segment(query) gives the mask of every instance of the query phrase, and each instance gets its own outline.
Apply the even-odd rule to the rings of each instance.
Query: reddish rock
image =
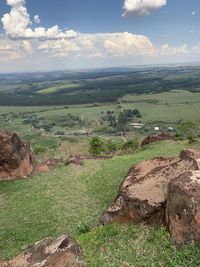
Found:
[[[111,206],[101,218],[100,223],[104,224],[112,222],[128,222],[137,223],[144,222],[149,224],[158,223],[166,224],[166,202],[169,182],[184,173],[189,171],[198,170],[199,168],[200,151],[190,150],[181,153],[180,158],[156,158],[152,160],[148,160],[135,165],[130,171],[120,187],[119,193],[116,199]]]
[[[182,244],[196,243],[200,244],[200,171],[195,171],[191,172],[188,172],[181,175],[176,179],[171,181],[169,185],[167,200],[167,206],[166,210],[169,229],[171,235],[174,242],[177,246],[184,245]]]
[[[6,131],[0,130],[0,181],[12,180],[20,178],[27,178],[33,171],[35,167],[36,163],[35,157],[33,153],[29,143],[20,139],[16,133],[11,133]]]
[[[171,135],[168,133],[163,132],[155,135],[151,135],[144,139],[141,145],[143,145],[141,146],[147,145],[151,143],[156,142],[167,140],[175,140],[175,137]]]
[[[75,164],[73,165],[78,165],[82,166],[83,165],[83,161],[88,160],[107,160],[112,158],[112,156],[96,156],[80,155],[70,155],[65,164],[66,165]]]
[[[38,173],[46,172],[54,169],[61,163],[63,163],[63,161],[56,159],[50,159],[42,163],[39,163],[36,165],[35,172]]]
[[[17,256],[13,259],[9,261],[0,262],[0,267],[70,267],[74,266],[79,267],[84,266],[82,259],[81,251],[79,245],[70,237],[65,235],[55,239],[46,239],[37,243],[32,247],[27,248],[26,250]]]

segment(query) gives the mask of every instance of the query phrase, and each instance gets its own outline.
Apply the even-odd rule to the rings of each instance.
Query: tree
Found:
[[[128,120],[126,114],[124,112],[120,112],[118,116],[118,125],[123,126],[125,126],[127,124]]]
[[[180,123],[177,128],[177,136],[182,138],[184,139],[188,139],[190,143],[191,142],[194,142],[197,137],[197,132],[199,128],[199,123],[196,121],[188,120],[190,121],[185,121]]]
[[[102,140],[97,136],[93,137],[90,141],[89,147],[89,151],[92,155],[96,156],[101,154],[104,150],[104,144]]]

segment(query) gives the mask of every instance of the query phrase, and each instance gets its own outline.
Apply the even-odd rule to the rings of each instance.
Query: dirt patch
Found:
[[[173,136],[168,133],[163,132],[161,133],[160,133],[156,135],[151,135],[144,139],[141,145],[142,146],[147,145],[151,143],[162,141],[167,140],[175,140],[175,137]]]

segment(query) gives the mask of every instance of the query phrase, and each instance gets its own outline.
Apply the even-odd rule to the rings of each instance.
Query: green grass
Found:
[[[161,227],[147,227],[143,225],[108,225],[106,226],[97,228],[86,234],[82,234],[79,238],[79,242],[84,249],[85,258],[87,263],[87,267],[128,267],[126,266],[135,267],[181,267],[185,266],[190,267],[199,267],[200,249],[191,245],[178,250],[174,247],[167,232]]]
[[[159,121],[171,123],[175,123],[181,119],[188,120],[193,119],[200,120],[200,115],[197,111],[200,103],[200,93],[192,93],[187,91],[179,90],[172,90],[174,91],[157,94],[130,95],[126,95],[126,96],[122,98],[123,107],[130,108],[134,107],[139,109],[142,114],[144,122],[154,122]]]
[[[63,85],[55,86],[47,88],[37,91],[38,94],[50,94],[58,92],[65,89],[76,89],[81,87],[81,85],[79,84],[74,84],[70,83],[72,84],[67,84]]]
[[[164,124],[163,129],[167,129],[167,126],[172,126],[176,128],[176,124],[181,120],[196,120],[200,121],[200,113],[198,112],[200,101],[200,93],[193,93],[181,90],[172,90],[174,91],[157,94],[139,95],[128,95],[122,98],[122,102],[120,105],[122,109],[119,109],[118,104],[87,105],[82,105],[63,107],[64,106],[56,107],[52,106],[48,107],[40,106],[42,107],[0,107],[0,114],[12,112],[15,113],[33,112],[38,118],[42,117],[49,123],[55,123],[53,131],[63,131],[66,135],[70,135],[81,130],[81,126],[69,127],[62,127],[59,124],[60,121],[64,122],[67,117],[67,114],[71,114],[74,116],[78,116],[81,120],[82,116],[87,124],[86,128],[95,131],[98,127],[97,122],[102,119],[102,112],[111,111],[115,111],[116,116],[123,109],[139,109],[142,115],[142,123],[151,125],[152,132],[155,126],[159,125],[162,129],[161,124]],[[16,131],[24,134],[34,134],[31,128],[31,124],[27,125],[23,125],[23,118],[9,121],[5,121],[3,117],[0,120],[0,128]],[[103,126],[108,126],[105,122]]]
[[[117,194],[119,186],[130,167],[139,161],[157,156],[171,156],[178,155],[181,150],[187,146],[186,143],[163,142],[157,144],[151,145],[146,149],[135,154],[127,156],[116,157],[107,161],[86,161],[83,167],[71,166],[66,167],[62,166],[53,171],[39,175],[32,176],[30,179],[11,182],[4,182],[0,183],[0,206],[1,210],[0,223],[0,259],[6,259],[11,258],[26,246],[44,238],[48,236],[58,236],[64,233],[69,233],[75,236],[80,242],[85,252],[85,256],[89,266],[169,266],[188,266],[192,259],[194,263],[200,256],[200,252],[193,247],[175,253],[171,243],[167,234],[160,228],[152,232],[147,228],[131,226],[109,226],[105,228],[97,228],[86,234],[80,234],[81,229],[95,226],[98,219],[103,212],[113,200]],[[166,247],[168,252],[164,253],[159,244]],[[142,234],[144,238],[141,243],[136,241]],[[173,253],[171,259],[169,255],[167,259],[167,253]],[[146,265],[148,257],[151,264]],[[171,261],[171,265],[163,264]],[[136,256],[135,265],[132,262]],[[143,243],[146,247],[143,250]],[[158,238],[154,240],[154,235]]]
[[[175,124],[181,119],[188,120],[193,119],[200,120],[200,113],[196,112],[199,108],[200,100],[200,93],[192,93],[187,91],[179,90],[172,90],[174,91],[163,93],[158,94],[140,95],[128,95],[122,98],[122,104],[121,102],[122,109],[131,109],[138,108],[142,114],[142,121],[145,123],[153,122],[155,123],[159,121],[162,122]],[[57,121],[61,117],[65,116],[67,113],[71,113],[72,115],[81,116],[83,113],[85,118],[90,121],[95,121],[96,119],[101,117],[101,112],[111,110],[118,112],[120,111],[115,104],[104,104],[97,106],[89,106],[87,107],[83,105],[77,106],[71,106],[67,109],[52,109],[41,114],[48,120]]]

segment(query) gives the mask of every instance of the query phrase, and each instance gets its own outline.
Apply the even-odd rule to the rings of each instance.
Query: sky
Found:
[[[199,62],[200,56],[200,0],[194,0],[73,0],[0,0],[0,72],[13,72],[81,69],[141,65]]]

